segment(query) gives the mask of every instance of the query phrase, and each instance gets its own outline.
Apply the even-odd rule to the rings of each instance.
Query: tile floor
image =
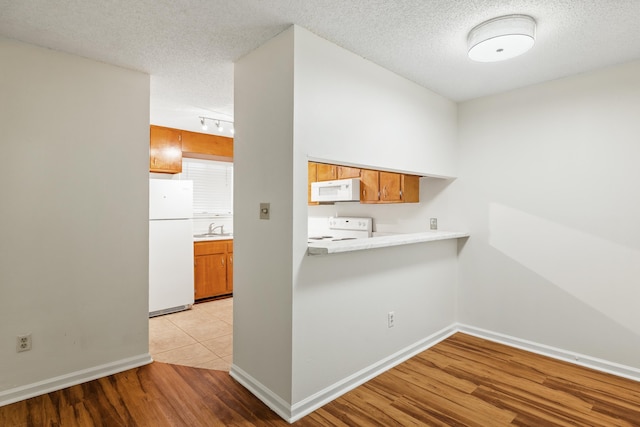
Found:
[[[156,317],[149,319],[150,353],[152,357],[156,361],[209,369],[229,371],[232,361],[232,351],[233,297],[196,304],[190,310]]]

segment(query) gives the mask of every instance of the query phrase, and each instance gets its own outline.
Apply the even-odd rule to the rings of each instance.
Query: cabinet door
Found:
[[[413,175],[402,175],[402,201],[405,203],[419,203],[419,176]]]
[[[227,266],[227,293],[232,293],[233,291],[233,252],[227,254],[228,263]]]
[[[378,171],[362,169],[360,179],[361,180],[360,187],[360,199],[361,203],[374,203],[378,202],[379,198],[379,173]]]
[[[316,202],[312,202],[311,199],[311,194],[312,184],[313,182],[317,182],[317,168],[318,164],[314,162],[308,162],[308,205],[317,205],[320,203]]]
[[[317,181],[329,181],[337,179],[337,166],[329,164],[317,163]]]
[[[171,173],[180,173],[182,170],[182,158],[181,135],[181,131],[174,129],[155,126],[150,126],[150,172]]]
[[[195,300],[199,299],[222,295],[227,293],[227,267],[226,254],[217,254],[203,255],[194,257]]]
[[[232,294],[233,290],[233,241],[227,241],[227,261],[228,259],[227,268],[227,292]]]
[[[380,171],[379,174],[380,202],[402,202],[401,191],[401,174],[389,172],[384,172]]]
[[[357,178],[360,177],[361,169],[357,168],[342,166],[338,166],[337,169],[337,179]]]

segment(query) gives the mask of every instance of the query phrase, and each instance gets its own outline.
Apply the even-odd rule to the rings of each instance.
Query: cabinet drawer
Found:
[[[194,242],[194,256],[213,254],[225,253],[227,247],[228,241],[206,241],[202,242]]]

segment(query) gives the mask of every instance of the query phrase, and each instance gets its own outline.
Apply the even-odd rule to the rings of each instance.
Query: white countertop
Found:
[[[308,244],[308,255],[320,255],[336,253],[356,251],[409,244],[461,238],[468,237],[469,233],[463,232],[441,231],[429,231],[425,232],[387,235],[361,239],[337,241],[321,241]]]
[[[229,235],[216,235],[201,237],[196,237],[195,234],[193,239],[194,241],[195,242],[209,241],[226,240],[233,240],[233,235],[231,234]]]

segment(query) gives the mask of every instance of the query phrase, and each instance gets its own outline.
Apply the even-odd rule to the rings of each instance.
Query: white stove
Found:
[[[372,237],[372,218],[362,217],[332,217],[328,219],[328,228],[321,234],[308,236],[308,243],[327,241],[340,241],[367,238]]]

